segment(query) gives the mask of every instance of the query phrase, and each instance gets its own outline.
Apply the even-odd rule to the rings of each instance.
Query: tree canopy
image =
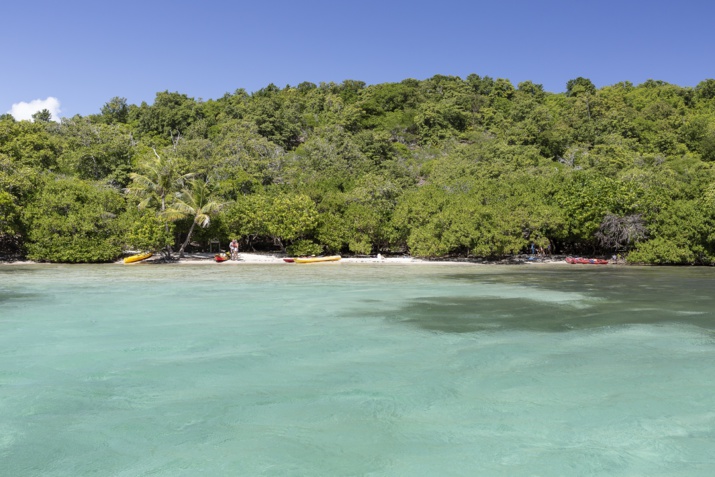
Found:
[[[240,238],[245,249],[287,251],[291,253],[407,253],[418,256],[502,257],[527,251],[532,244],[561,253],[625,253],[631,262],[666,264],[714,264],[715,249],[715,79],[705,79],[692,89],[651,79],[637,86],[627,81],[599,88],[583,76],[567,81],[564,93],[548,93],[538,84],[526,80],[515,86],[507,79],[470,74],[466,79],[438,74],[432,78],[371,85],[355,80],[281,87],[271,84],[251,94],[241,89],[207,101],[168,91],[157,93],[153,104],[130,105],[124,97],[110,98],[95,114],[52,121],[48,111],[37,112],[31,121],[16,121],[9,115],[0,116],[0,254],[46,261],[85,262],[114,260],[126,250],[206,247],[210,241]]]

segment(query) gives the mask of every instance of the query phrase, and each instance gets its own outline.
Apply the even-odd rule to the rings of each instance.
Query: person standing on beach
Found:
[[[238,241],[234,238],[231,242],[229,247],[230,249],[231,259],[233,260],[237,260],[238,258],[238,254],[239,246]]]

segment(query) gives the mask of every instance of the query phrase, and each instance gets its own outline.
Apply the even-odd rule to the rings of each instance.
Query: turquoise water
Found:
[[[715,269],[563,266],[420,266],[335,263],[318,265],[210,265],[0,266],[0,476],[28,476],[713,476],[715,467]]]

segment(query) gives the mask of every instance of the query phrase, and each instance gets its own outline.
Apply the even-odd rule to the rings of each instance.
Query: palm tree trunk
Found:
[[[165,195],[163,192],[160,197],[161,197],[161,210],[162,214],[166,210]],[[166,257],[169,259],[173,258],[171,256],[173,251],[172,249],[172,245],[167,245],[166,248]],[[168,235],[169,230],[168,225],[168,221],[165,220],[165,231]]]
[[[189,243],[195,226],[196,225],[196,221],[194,220],[187,235],[186,239],[182,245],[179,251],[179,256],[180,258],[184,258],[184,251],[186,247]]]

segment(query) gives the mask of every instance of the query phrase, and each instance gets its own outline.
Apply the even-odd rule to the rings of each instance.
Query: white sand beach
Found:
[[[564,256],[558,255],[543,257],[524,255],[518,255],[499,260],[491,260],[472,258],[457,258],[423,259],[403,255],[395,256],[378,256],[359,256],[343,257],[338,261],[323,264],[358,263],[372,264],[425,265],[541,265],[547,264],[552,265],[567,264]],[[174,255],[174,260],[168,263],[182,265],[213,265],[228,266],[246,264],[283,264],[288,265],[284,259],[287,255],[279,253],[250,253],[240,252],[238,260],[230,260],[218,263],[214,259],[215,253],[187,253],[184,258],[177,260],[178,255]],[[42,263],[26,260],[0,260],[0,265],[33,265]],[[135,264],[160,264],[165,263],[163,257],[157,254],[150,258]],[[121,258],[113,264],[125,265]]]
[[[283,259],[286,256],[282,254],[258,253],[245,253],[241,252],[237,261],[231,260],[219,263],[222,265],[257,264],[287,264]],[[422,263],[427,264],[436,262],[408,257],[375,257],[365,256],[363,257],[341,257],[339,262],[348,263],[380,263],[391,264]],[[181,264],[215,264],[214,257],[215,254],[203,253],[186,254],[186,257],[177,262]]]
[[[371,256],[343,257],[337,262],[327,262],[328,264],[345,263],[359,263],[382,264],[388,265],[392,264],[437,265],[463,265],[467,264],[474,265],[515,264],[566,264],[563,256],[544,257],[540,258],[525,255],[512,257],[500,261],[464,258],[446,259],[423,259],[406,256]],[[237,261],[230,260],[219,263],[214,262],[214,254],[204,253],[198,253],[186,254],[185,258],[181,259],[177,263],[186,265],[203,264],[232,265],[249,264],[287,264],[284,260],[285,254],[257,253],[247,253],[241,252]]]

